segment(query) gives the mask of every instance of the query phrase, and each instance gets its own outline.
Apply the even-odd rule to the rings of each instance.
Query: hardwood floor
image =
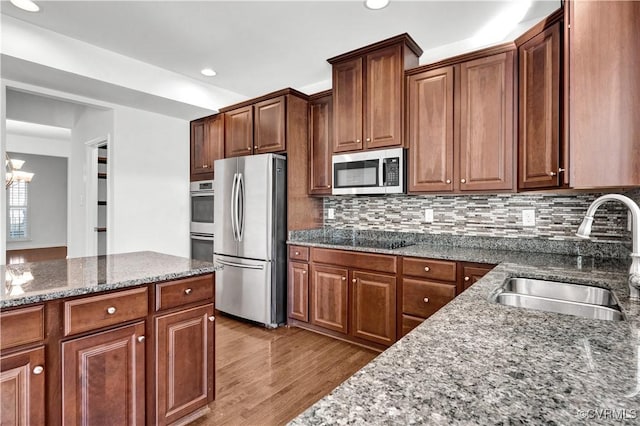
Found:
[[[221,425],[276,425],[285,424],[328,393],[375,357],[376,352],[301,329],[281,327],[275,330],[269,330],[232,319],[219,314],[216,318],[216,400],[209,405],[211,411],[208,415],[193,422],[190,426]]]
[[[14,264],[48,260],[65,259],[67,255],[67,246],[62,246],[60,247],[52,247],[36,249],[10,250],[6,250],[6,264]]]

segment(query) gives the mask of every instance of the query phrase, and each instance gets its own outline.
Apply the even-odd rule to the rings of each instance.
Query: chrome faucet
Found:
[[[633,242],[631,255],[632,261],[629,273],[629,282],[630,298],[636,300],[640,300],[640,207],[632,200],[625,196],[617,194],[607,194],[595,199],[588,209],[585,217],[576,234],[579,237],[588,239],[590,234],[594,215],[599,206],[608,201],[616,200],[625,204],[630,209],[632,220],[632,238]]]

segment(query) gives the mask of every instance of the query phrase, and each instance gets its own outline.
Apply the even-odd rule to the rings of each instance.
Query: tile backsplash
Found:
[[[578,240],[575,234],[591,202],[604,193],[575,193],[569,194],[547,193],[518,193],[520,194],[474,195],[409,195],[387,196],[337,196],[324,198],[324,226],[336,229],[377,230],[457,235],[506,237],[517,238],[521,237],[560,240]],[[627,229],[627,209],[622,203],[608,202],[601,206],[596,213],[591,236],[596,239],[606,241],[630,241],[630,233]],[[524,209],[535,209],[535,226],[523,226],[522,213]],[[640,188],[624,193],[640,204]],[[425,223],[425,209],[433,209],[434,223]],[[328,219],[328,208],[334,209],[334,219]]]

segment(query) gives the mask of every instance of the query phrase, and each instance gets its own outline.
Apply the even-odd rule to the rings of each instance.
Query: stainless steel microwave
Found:
[[[394,194],[405,193],[405,150],[401,148],[332,155],[333,183],[332,195],[361,194]]]

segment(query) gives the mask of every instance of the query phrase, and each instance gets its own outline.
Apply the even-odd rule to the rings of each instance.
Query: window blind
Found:
[[[11,184],[8,193],[8,240],[24,240],[29,238],[29,214],[28,191],[28,182],[16,181]]]

